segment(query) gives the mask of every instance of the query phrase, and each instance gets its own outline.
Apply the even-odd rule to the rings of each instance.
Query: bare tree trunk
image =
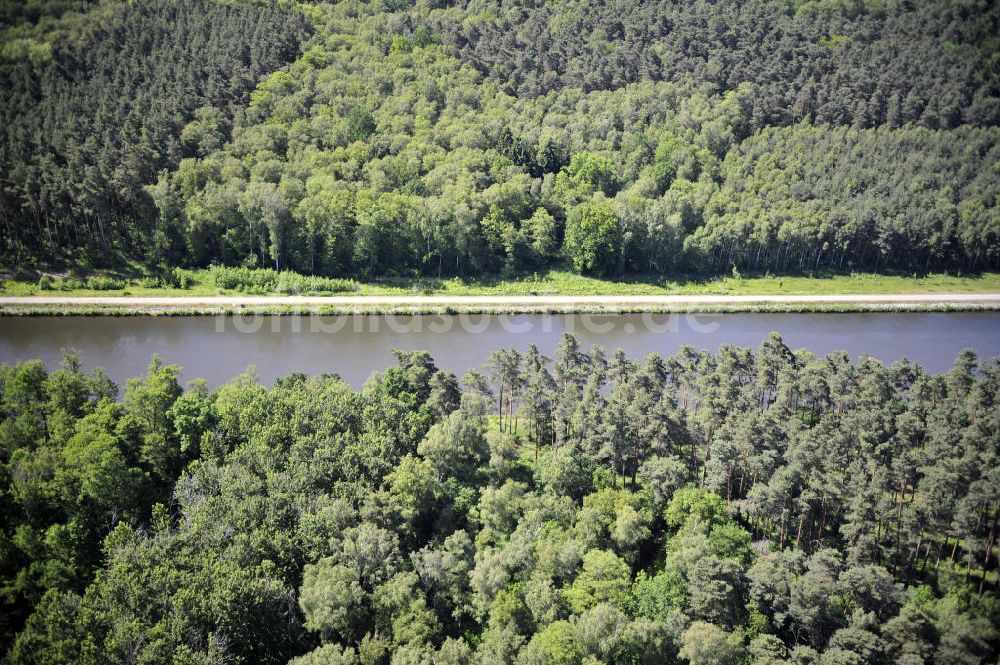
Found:
[[[996,531],[998,523],[998,518],[1000,518],[1000,501],[999,499],[994,510],[994,515],[990,530],[982,566],[983,571],[978,591],[979,596],[983,595],[984,586],[987,572],[989,568],[991,554],[996,538]]]
[[[503,393],[504,383],[501,378],[500,385],[498,403],[498,412],[500,432],[504,431],[503,430]]]
[[[939,544],[934,568],[935,572],[937,571],[941,560],[944,548],[946,547],[950,536],[946,536],[945,540]]]
[[[825,525],[827,514],[827,505],[824,498],[821,504],[821,516],[819,524],[819,529],[818,536],[817,540],[822,543],[824,537]]]
[[[901,480],[899,491],[899,501],[897,515],[895,539],[894,556],[895,561],[894,566],[898,565],[901,530],[902,511],[905,494],[905,488]]]
[[[631,473],[631,487],[634,492],[636,485],[637,478],[638,458],[638,447],[634,442],[632,448],[633,456],[632,454],[633,461]]]

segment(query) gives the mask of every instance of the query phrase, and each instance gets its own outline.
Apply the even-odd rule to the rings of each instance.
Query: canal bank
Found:
[[[272,314],[349,314],[558,313],[727,312],[859,312],[988,311],[1000,310],[1000,293],[929,294],[715,295],[572,295],[450,296],[428,295],[352,296],[294,296],[102,297],[40,296],[0,297],[0,315],[195,315],[249,313]]]

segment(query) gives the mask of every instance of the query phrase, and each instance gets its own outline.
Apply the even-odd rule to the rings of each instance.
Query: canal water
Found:
[[[886,363],[907,357],[934,372],[949,370],[956,355],[964,348],[972,348],[984,359],[1000,354],[1000,312],[962,313],[738,313],[726,314],[534,315],[310,316],[86,317],[0,317],[0,364],[36,358],[55,368],[65,347],[78,350],[86,368],[102,366],[118,384],[143,373],[153,352],[183,368],[183,379],[205,378],[213,388],[253,366],[260,380],[267,384],[291,372],[335,373],[359,387],[372,372],[393,364],[391,349],[427,349],[440,367],[460,374],[482,364],[491,352],[504,346],[524,350],[533,342],[550,357],[564,331],[575,332],[584,350],[599,343],[609,355],[619,347],[636,359],[652,352],[672,354],[684,343],[714,351],[723,343],[756,348],[771,331],[779,332],[791,348],[806,348],[819,356],[842,349],[855,358],[868,354]]]

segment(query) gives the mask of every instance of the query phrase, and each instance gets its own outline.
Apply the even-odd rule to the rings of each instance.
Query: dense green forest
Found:
[[[201,0],[159,0],[122,4],[110,0],[92,7],[83,2],[3,3],[0,84],[12,93],[3,100],[0,139],[0,254],[7,269],[56,265],[96,267],[136,262],[150,271],[217,264],[265,267],[331,277],[512,274],[565,266],[593,274],[756,271],[997,269],[1000,259],[1000,4],[986,0],[883,1],[877,0],[534,2],[483,0],[255,4]]]
[[[748,81],[756,92],[748,104],[748,121],[753,129],[808,120],[819,124],[898,127],[910,123],[936,128],[996,125],[1000,111],[995,67],[997,63],[997,15],[988,2],[907,3],[878,0],[838,0],[766,2],[717,1],[583,2],[577,0],[533,3],[510,1],[468,2],[466,14],[450,12],[433,13],[423,22],[479,71],[497,80],[510,95],[533,96],[568,87],[589,91],[615,89],[639,80],[692,80],[718,91],[734,89]]]
[[[1000,361],[962,352],[950,371],[934,376],[915,364],[792,350],[774,333],[755,350],[723,345],[715,354],[683,345],[675,355],[630,358],[563,337],[553,355],[502,348],[462,377],[440,369],[425,351],[394,351],[396,362],[356,389],[334,375],[291,374],[266,387],[250,371],[215,389],[200,379],[181,385],[181,369],[154,355],[146,374],[120,386],[68,349],[57,369],[36,361],[0,366],[0,662],[13,664],[538,665],[977,665],[1000,660]],[[863,271],[975,273],[1000,269],[1000,1],[956,0],[0,0],[0,277],[43,271],[37,289],[201,288],[207,293],[341,293],[378,278],[391,286],[459,276],[532,288],[547,270],[626,276],[616,288],[708,275],[779,275]]]
[[[149,223],[157,213],[143,187],[199,147],[220,145],[250,92],[261,78],[295,57],[309,29],[300,15],[265,6],[190,0],[153,0],[140,2],[88,4],[81,2],[29,3],[3,2],[0,11],[0,87],[5,91],[0,113],[3,130],[0,142],[0,205],[5,263],[20,266],[35,256],[61,256],[73,264],[91,255],[108,260],[145,255],[154,230]],[[187,127],[197,118],[204,130],[197,134]]]
[[[10,663],[46,663],[545,664],[954,664],[996,662],[1000,641],[999,523],[1000,515],[1000,360],[979,364],[973,352],[963,352],[946,374],[930,375],[915,365],[792,351],[774,334],[756,350],[723,346],[715,355],[684,346],[674,356],[635,359],[582,348],[567,334],[550,361],[536,351],[499,350],[459,381],[422,352],[396,352],[398,363],[355,390],[335,376],[289,375],[268,389],[248,373],[210,392],[200,380],[181,388],[177,368],[154,357],[145,376],[129,380],[122,395],[100,370],[85,374],[72,352],[51,374],[37,360],[0,368],[2,632]]]

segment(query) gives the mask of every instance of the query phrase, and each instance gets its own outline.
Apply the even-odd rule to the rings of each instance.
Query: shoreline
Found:
[[[560,313],[603,314],[693,312],[847,312],[1000,311],[1000,293],[929,294],[721,295],[588,295],[488,296],[221,296],[189,297],[63,297],[41,296],[0,297],[0,316],[45,316],[156,315],[189,316],[224,314],[255,314],[278,315],[309,314],[325,315],[342,314],[497,314]]]

